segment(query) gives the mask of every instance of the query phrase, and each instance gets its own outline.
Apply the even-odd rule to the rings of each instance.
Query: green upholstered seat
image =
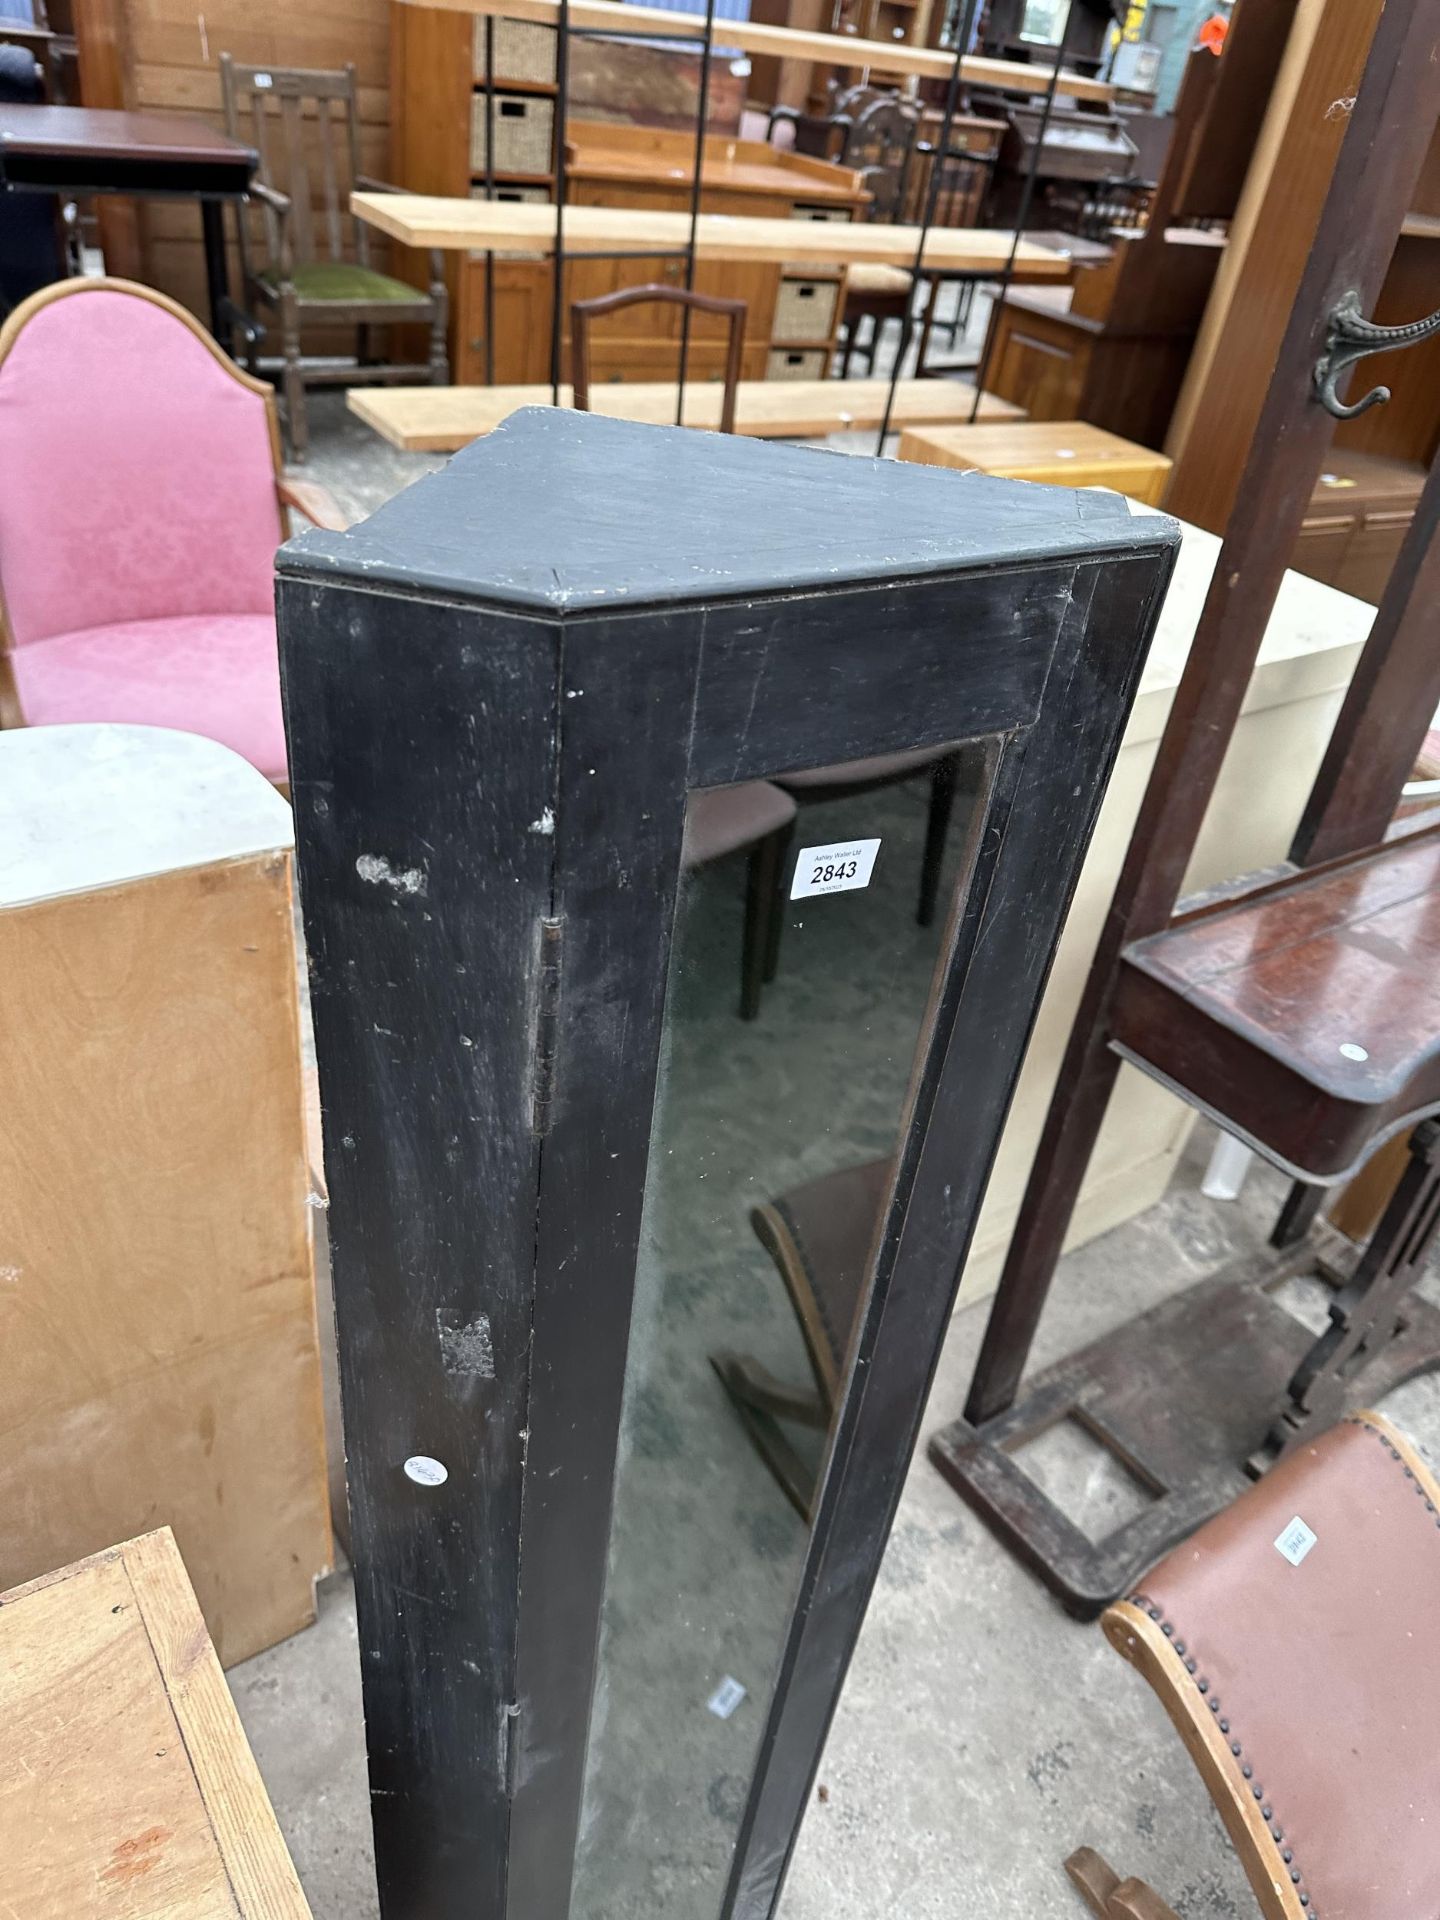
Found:
[[[301,302],[372,303],[386,302],[424,304],[428,298],[421,290],[361,264],[350,262],[317,261],[296,265],[291,277]],[[261,283],[278,299],[279,276],[270,268],[258,275]]]

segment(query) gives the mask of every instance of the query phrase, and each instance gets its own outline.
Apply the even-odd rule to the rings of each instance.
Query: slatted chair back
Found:
[[[863,107],[852,121],[841,156],[841,164],[860,172],[863,189],[872,195],[871,219],[892,222],[902,216],[906,205],[910,171],[918,126],[918,113],[893,97],[880,97]]]
[[[349,196],[361,172],[358,129],[358,91],[354,64],[334,71],[245,65],[222,53],[219,61],[226,132],[254,147],[259,155],[258,179],[291,198],[290,237],[295,265],[303,265],[324,258],[370,264],[368,227],[348,214]],[[277,259],[281,248],[280,216],[272,206],[261,204],[267,260]],[[239,222],[242,269],[249,276],[246,222]]]

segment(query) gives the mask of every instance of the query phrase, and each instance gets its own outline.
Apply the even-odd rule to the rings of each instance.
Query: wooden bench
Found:
[[[309,1920],[310,1913],[172,1536],[164,1528],[0,1595],[0,1912],[30,1920],[85,1920],[92,1915],[135,1920]]]
[[[552,391],[548,385],[360,388],[347,391],[348,408],[399,450],[412,452],[451,452],[490,432],[519,408],[551,405]],[[753,437],[806,438],[852,429],[877,430],[883,420],[889,381],[877,380],[741,381],[737,394],[736,432]],[[941,380],[901,380],[890,419],[897,428],[912,422],[954,422],[968,419],[975,392],[969,384]],[[649,424],[675,424],[677,385],[670,383],[614,383],[591,390],[593,412]],[[717,430],[723,394],[719,383],[687,383],[684,424]],[[980,418],[989,421],[1022,420],[1022,409],[987,394],[981,397]],[[560,387],[561,405],[573,403],[570,386]]]

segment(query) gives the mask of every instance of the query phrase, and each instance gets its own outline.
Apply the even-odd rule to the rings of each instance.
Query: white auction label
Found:
[[[416,1455],[406,1459],[403,1466],[404,1473],[415,1483],[427,1487],[435,1487],[444,1484],[448,1479],[448,1470],[442,1462],[430,1456]]]
[[[1293,1517],[1274,1542],[1275,1547],[1290,1564],[1298,1567],[1317,1542],[1317,1536],[1299,1515]]]
[[[731,1676],[725,1675],[707,1702],[708,1711],[723,1720],[728,1720],[747,1696],[747,1689]]]
[[[868,887],[881,841],[876,837],[802,849],[798,857],[790,893],[791,900]]]

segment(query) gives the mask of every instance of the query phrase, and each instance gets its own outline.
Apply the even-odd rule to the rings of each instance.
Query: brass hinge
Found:
[[[532,1133],[542,1137],[549,1131],[554,1094],[561,972],[561,919],[547,916],[539,921],[539,951],[535,999],[536,1009],[532,1083]]]

